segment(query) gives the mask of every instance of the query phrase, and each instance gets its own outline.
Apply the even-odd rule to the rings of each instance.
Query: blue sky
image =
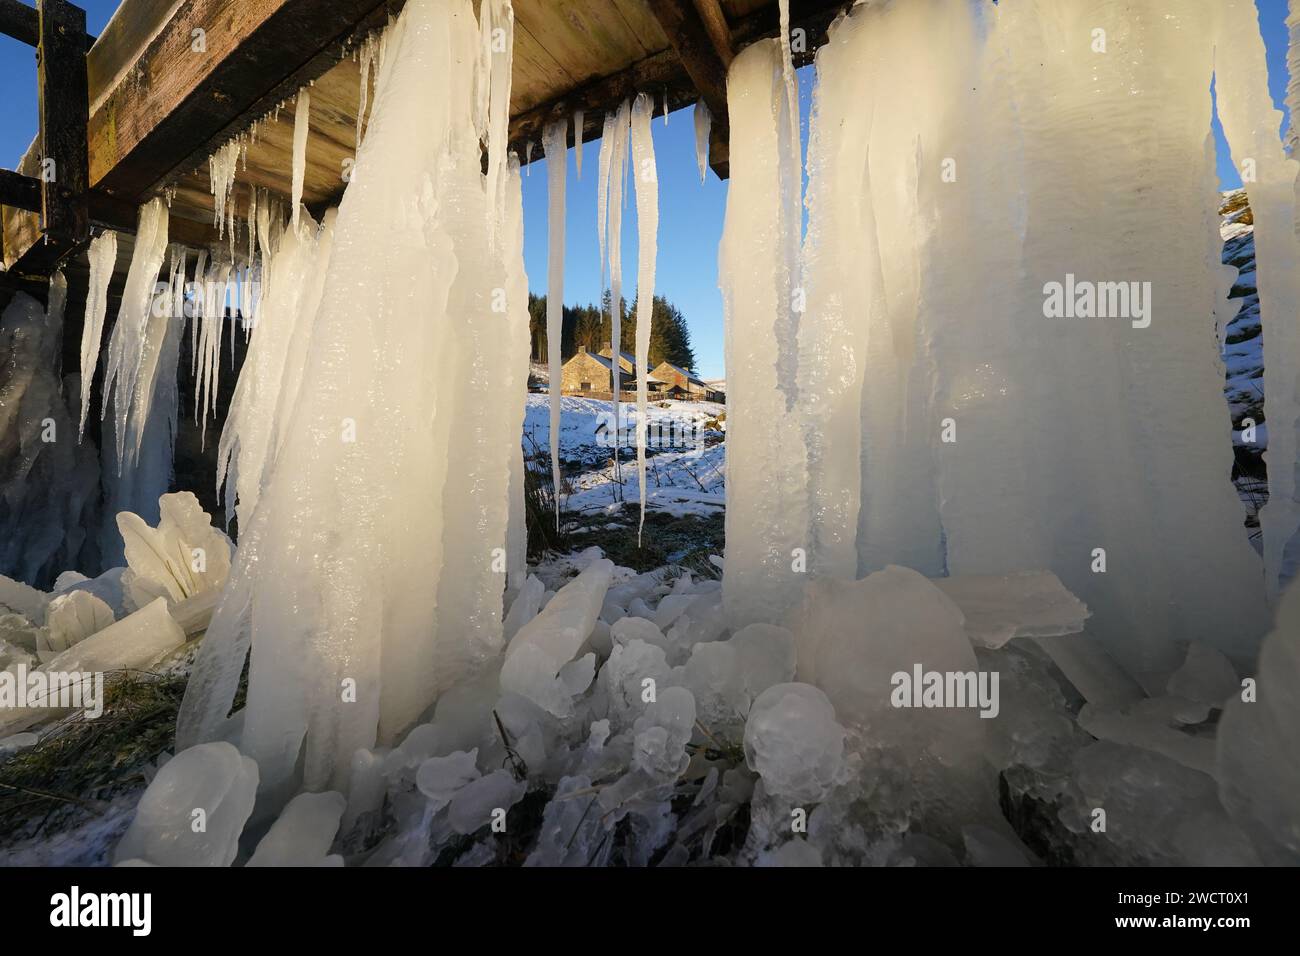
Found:
[[[652,125],[659,177],[660,216],[656,289],[680,307],[691,329],[699,374],[706,378],[723,377],[723,334],[721,297],[717,287],[717,252],[725,210],[726,186],[711,173],[701,185],[696,167],[691,109],[670,114],[667,126],[659,116]],[[599,142],[584,144],[582,179],[577,179],[572,150],[568,159],[565,301],[572,304],[599,301],[601,290],[596,221],[596,185]],[[33,50],[7,37],[0,36],[0,87],[7,95],[0,117],[0,165],[13,166],[37,131],[37,101]],[[547,181],[545,160],[533,163],[524,178],[525,260],[533,292],[545,293],[547,266]],[[1270,89],[1279,108],[1284,101],[1286,81],[1286,0],[1256,0],[1268,53]],[[635,200],[630,188],[624,216],[624,282],[629,301],[635,293],[637,256]],[[101,32],[117,5],[116,0],[82,0],[91,33]],[[1216,121],[1219,173],[1224,189],[1241,185]],[[802,113],[805,129],[809,107],[811,68],[800,71]]]

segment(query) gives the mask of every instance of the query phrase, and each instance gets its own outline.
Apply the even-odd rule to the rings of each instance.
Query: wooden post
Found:
[[[63,257],[89,238],[89,221],[87,208],[88,168],[87,132],[89,115],[85,50],[86,42],[86,12],[64,0],[40,0],[39,13],[38,81],[41,153],[42,225],[46,244],[58,247],[45,253]]]

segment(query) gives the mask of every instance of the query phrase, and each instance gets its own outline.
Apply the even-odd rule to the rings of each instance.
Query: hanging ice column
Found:
[[[1270,603],[1275,606],[1286,582],[1295,578],[1300,567],[1300,406],[1300,244],[1297,199],[1300,165],[1283,151],[1277,132],[1282,118],[1268,90],[1265,48],[1257,27],[1257,12],[1252,2],[1226,0],[1219,14],[1220,26],[1215,62],[1217,105],[1223,128],[1248,196],[1254,220],[1257,278],[1263,329],[1264,392],[1269,444],[1264,456],[1268,467],[1269,497],[1259,516],[1263,538],[1266,586]],[[1300,10],[1293,1],[1291,19],[1291,107],[1300,106]],[[1292,113],[1292,129],[1300,121]]]
[[[566,130],[563,121],[553,121],[543,130],[543,148],[548,160],[548,276],[546,320],[548,363],[549,430],[549,446],[556,525],[559,529],[561,480],[559,451],[561,403],[565,218],[566,214],[565,193],[567,170]]]
[[[623,422],[620,398],[621,386],[622,250],[622,217],[627,170],[631,105],[626,99],[614,114],[607,114],[604,123],[599,161],[600,168],[598,190],[598,232],[600,243],[602,279],[608,274],[610,295],[611,359],[611,377],[613,425],[609,432],[613,439],[613,454],[617,488],[620,482],[620,447],[622,442]]]
[[[296,402],[275,415],[289,426],[241,542],[228,587],[201,648],[178,722],[178,747],[220,736],[251,644],[251,663],[240,750],[257,760],[264,788],[277,800],[298,784],[295,767],[301,754],[306,789],[344,788],[355,750],[391,740],[413,722],[445,687],[465,678],[500,650],[504,570],[499,556],[507,541],[510,463],[522,425],[523,369],[500,359],[503,342],[511,356],[526,356],[528,335],[519,177],[513,163],[497,208],[489,208],[481,165],[476,86],[480,32],[469,0],[410,0],[389,35],[376,86],[375,107],[335,224],[334,245]],[[488,242],[494,220],[503,224],[498,251]],[[429,75],[444,77],[430,100]]]
[[[638,544],[644,523],[646,502],[646,456],[649,348],[651,335],[657,246],[658,208],[658,182],[651,128],[654,100],[643,92],[637,96],[633,109],[631,130],[638,227],[638,282],[636,312],[636,337],[635,352],[637,401],[636,442],[640,515],[638,527]],[[615,352],[615,367],[619,353]]]
[[[184,280],[185,252],[180,246],[167,247],[168,211],[161,198],[141,206],[134,250],[117,319],[110,341],[104,380],[102,455],[106,507],[100,536],[103,558],[107,568],[122,563],[122,540],[116,524],[116,513],[130,510],[152,524],[158,521],[158,498],[169,489],[179,397],[175,378],[183,323],[174,314],[174,288]],[[159,274],[170,250],[168,283],[158,288]]]
[[[801,422],[790,408],[778,374],[778,362],[795,350],[793,311],[798,265],[794,258],[800,224],[789,197],[800,185],[789,181],[792,170],[798,171],[798,142],[789,140],[789,101],[782,76],[781,47],[777,40],[752,44],[734,60],[728,78],[728,103],[733,149],[724,230],[718,259],[724,307],[728,403],[726,553],[722,603],[733,627],[759,621],[775,622],[796,602],[804,576],[795,570],[809,543],[805,452]]]
[[[816,102],[809,151],[809,233],[802,255],[808,306],[798,325],[797,423],[782,384],[799,285],[786,250],[788,130],[775,46],[745,52],[731,68],[733,175],[720,267],[729,327],[728,556],[723,594],[729,613],[778,612],[788,601],[790,551],[807,547],[809,574],[849,577],[896,562],[935,575],[1050,569],[1092,607],[1089,628],[1131,672],[1156,682],[1178,659],[1175,641],[1201,640],[1246,663],[1265,626],[1259,567],[1242,527],[1243,512],[1230,483],[1231,447],[1214,331],[1221,292],[1209,94],[1213,57],[1243,46],[1233,31],[1247,31],[1251,47],[1220,65],[1221,102],[1233,137],[1280,158],[1271,110],[1235,118],[1241,87],[1267,103],[1254,10],[1248,2],[1234,15],[1207,1],[1181,5],[1176,15],[1157,2],[1002,4],[918,0],[907,4],[860,5],[836,22],[818,56]],[[1275,224],[1280,251],[1260,289],[1273,288],[1278,326],[1294,329],[1294,247],[1288,244],[1294,167],[1272,173]],[[807,478],[785,456],[807,442]],[[1293,363],[1278,387],[1294,395]],[[796,518],[793,504],[806,489],[808,509]]]

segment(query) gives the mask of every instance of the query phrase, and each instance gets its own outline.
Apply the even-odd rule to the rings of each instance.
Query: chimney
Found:
[[[585,354],[587,350],[585,345],[578,345],[578,352]]]

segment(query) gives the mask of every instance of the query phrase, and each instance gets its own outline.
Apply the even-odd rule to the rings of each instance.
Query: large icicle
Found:
[[[643,93],[637,96],[633,109],[631,131],[638,228],[638,279],[636,313],[636,340],[635,353],[637,404],[636,435],[640,517],[638,527],[638,546],[644,524],[646,501],[646,443],[648,410],[647,385],[657,250],[658,210],[658,191],[657,172],[651,127],[654,105],[650,97]]]
[[[334,245],[294,407],[274,412],[284,437],[241,538],[236,563],[191,675],[177,729],[179,745],[220,737],[250,648],[248,695],[240,747],[258,763],[268,807],[296,790],[299,759],[305,789],[347,788],[351,758],[361,748],[390,743],[429,707],[441,689],[468,679],[502,648],[502,598],[508,569],[498,559],[509,538],[512,461],[521,427],[524,367],[509,369],[500,354],[503,339],[517,355],[528,334],[521,246],[493,254],[489,240],[492,216],[499,216],[512,245],[521,239],[520,212],[488,210],[475,111],[480,30],[470,0],[409,0],[387,38],[369,126],[335,222]],[[500,203],[518,204],[518,179],[512,170]]]
[[[306,167],[306,155],[310,122],[310,89],[305,87],[297,95],[295,109],[295,117],[292,146],[291,221],[293,229],[298,227]]]
[[[562,122],[554,121],[544,128],[543,145],[548,161],[548,278],[546,319],[548,362],[549,428],[549,445],[557,530],[560,522],[560,433],[562,358],[561,350],[562,340],[565,228],[565,192],[567,169],[566,131]]]
[[[106,417],[111,400],[114,416],[115,447],[117,458],[115,470],[120,474],[127,450],[128,421],[133,415],[137,440],[145,419],[139,416],[142,399],[146,402],[152,396],[142,396],[138,390],[141,366],[158,347],[160,338],[150,330],[154,290],[167,247],[168,211],[161,198],[155,198],[140,208],[134,249],[118,315],[110,341],[104,384],[103,412]]]
[[[91,242],[88,252],[90,274],[80,353],[81,381],[79,439],[84,436],[85,426],[90,400],[91,388],[101,349],[101,341],[107,306],[107,291],[115,266],[117,250],[117,234],[112,231],[105,231]]]
[[[1266,587],[1270,603],[1275,606],[1287,581],[1296,578],[1300,567],[1300,323],[1296,318],[1300,313],[1300,241],[1297,237],[1297,160],[1285,154],[1277,132],[1282,120],[1268,89],[1266,55],[1254,4],[1243,0],[1222,0],[1214,64],[1218,112],[1234,161],[1240,169],[1254,219],[1255,262],[1263,331],[1264,393],[1269,445],[1264,455],[1269,479],[1269,498],[1259,515],[1263,539]],[[1293,66],[1289,101],[1297,100],[1295,63],[1300,60],[1293,39],[1300,32],[1294,7],[1291,17],[1293,44],[1289,59]]]
[[[273,293],[263,301],[220,439],[218,453],[217,486],[226,485],[227,514],[237,513],[241,529],[248,527],[266,476],[269,472],[279,445],[278,430],[284,424],[278,409],[291,410],[300,384],[312,327],[319,306],[332,244],[334,215],[329,214],[320,230],[309,215],[284,235],[275,254],[263,266],[272,277]]]
[[[487,121],[486,140],[488,149],[487,196],[488,209],[496,217],[503,208],[502,195],[508,176],[506,151],[508,135],[510,95],[511,91],[514,18],[511,0],[490,0],[482,6],[482,48],[487,62],[480,66],[481,79],[487,83]],[[503,224],[494,218],[491,224],[490,240],[495,250]]]
[[[621,447],[624,429],[624,420],[621,406],[622,314],[622,220],[627,173],[631,107],[630,100],[625,100],[620,106],[608,131],[611,138],[611,151],[608,170],[609,182],[604,212],[608,217],[606,232],[608,242],[611,333],[611,376],[613,423],[613,454],[616,487],[621,486]]]
[[[726,565],[723,583],[723,608],[734,627],[760,621],[777,622],[798,600],[804,577],[795,572],[799,552],[807,547],[807,509],[804,449],[800,423],[790,411],[778,375],[778,355],[796,345],[781,338],[789,335],[794,271],[788,256],[797,239],[798,220],[791,221],[786,180],[794,162],[787,151],[799,145],[788,140],[787,99],[781,83],[781,44],[765,40],[747,47],[733,62],[728,79],[728,105],[733,141],[746,145],[733,153],[723,236],[719,251],[719,273],[724,305],[726,362],[728,373]]]

